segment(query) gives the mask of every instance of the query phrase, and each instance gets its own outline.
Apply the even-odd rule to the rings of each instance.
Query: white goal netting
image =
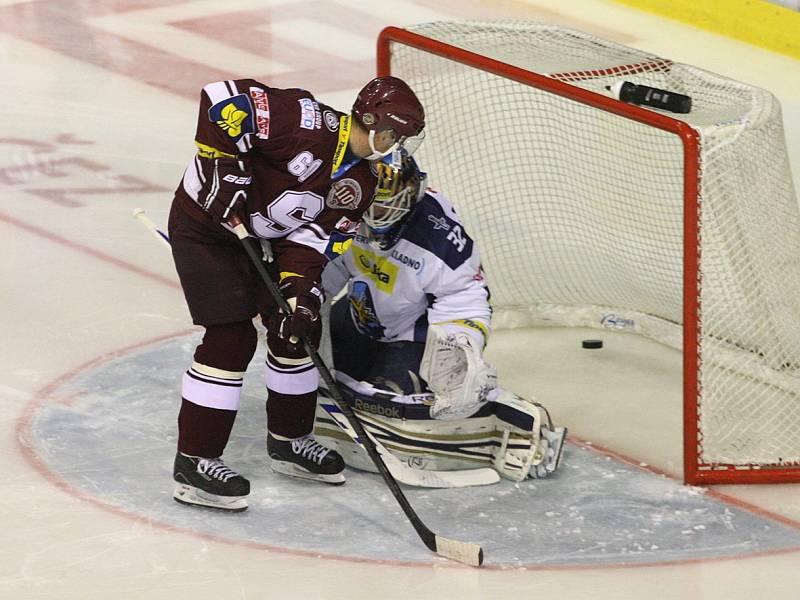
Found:
[[[495,326],[560,325],[606,327],[640,333],[682,349],[685,299],[684,294],[684,216],[686,181],[683,142],[678,135],[509,78],[396,42],[391,44],[391,73],[405,79],[420,96],[427,113],[427,139],[417,154],[422,168],[429,172],[431,186],[442,189],[452,200],[481,249],[497,315]],[[691,114],[666,115],[684,120],[699,133],[698,266],[687,274],[698,281],[696,382],[697,431],[697,461],[701,469],[757,468],[800,463],[800,217],[788,165],[779,102],[766,91],[573,30],[528,22],[460,22],[414,25],[409,31],[609,97],[606,87],[623,80],[678,92],[693,97]]]

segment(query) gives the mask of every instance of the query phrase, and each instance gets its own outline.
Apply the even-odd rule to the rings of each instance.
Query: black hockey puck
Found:
[[[582,340],[582,348],[587,349],[601,349],[603,346],[603,341],[594,339],[592,340]]]

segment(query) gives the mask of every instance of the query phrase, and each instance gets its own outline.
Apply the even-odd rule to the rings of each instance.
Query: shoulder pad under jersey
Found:
[[[452,205],[441,195],[434,193],[427,192],[415,208],[403,233],[402,238],[434,254],[447,264],[452,269],[456,269],[471,257],[473,249],[473,241],[466,233],[463,226],[452,209]]]

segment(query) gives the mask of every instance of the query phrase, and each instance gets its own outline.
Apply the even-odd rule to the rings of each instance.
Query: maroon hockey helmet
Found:
[[[403,145],[409,155],[421,143],[424,126],[424,110],[417,96],[403,80],[392,76],[376,77],[365,85],[359,93],[351,111],[359,123],[370,132],[370,145],[375,133],[391,128],[396,133],[397,143],[387,152],[379,154],[383,156]],[[408,144],[412,139],[416,140],[416,144]]]

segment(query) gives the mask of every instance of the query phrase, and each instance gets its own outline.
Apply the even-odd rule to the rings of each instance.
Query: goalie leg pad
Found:
[[[528,477],[538,478],[548,476],[558,468],[566,431],[562,428],[552,429],[543,407],[499,388],[492,395],[492,400],[469,418],[445,421],[431,418],[425,404],[403,404],[385,399],[386,392],[365,396],[342,384],[341,390],[367,430],[383,443],[397,458],[412,468],[435,470],[463,470],[491,466],[507,479],[521,481]],[[339,452],[350,467],[375,472],[375,467],[364,449],[349,438],[318,405],[315,424],[315,436],[327,446]]]
[[[340,389],[344,397],[359,417],[365,428],[378,439],[399,459],[412,468],[434,470],[468,470],[491,466],[494,450],[498,443],[498,433],[495,429],[495,417],[490,406],[485,406],[471,418],[448,421],[432,420],[430,413],[430,394],[398,395],[362,382],[340,380]],[[342,455],[349,466],[374,472],[375,468],[362,447],[351,440],[318,404],[315,422],[315,435],[328,446],[334,448]],[[325,391],[320,389],[320,399],[325,402]]]
[[[558,469],[563,452],[563,446],[567,431],[566,428],[554,428],[545,410],[540,404],[520,397],[506,390],[498,389],[491,394],[491,399],[496,405],[497,428],[503,432],[503,441],[494,456],[494,466],[502,476],[518,482],[526,478],[543,478],[549,476]]]
[[[541,459],[537,452],[540,441],[542,414],[538,407],[506,390],[498,389],[492,399],[495,405],[496,428],[502,434],[501,443],[494,453],[493,467],[504,477],[516,481],[521,481],[527,478],[535,462]]]
[[[414,469],[456,471],[483,468],[492,465],[493,453],[498,442],[494,424],[494,416],[490,415],[482,418],[453,421],[398,419],[354,409],[365,429],[378,439],[400,460],[408,466]],[[354,442],[331,421],[329,416],[318,404],[315,423],[315,437],[341,454],[348,466],[376,473],[374,465],[364,449]]]

